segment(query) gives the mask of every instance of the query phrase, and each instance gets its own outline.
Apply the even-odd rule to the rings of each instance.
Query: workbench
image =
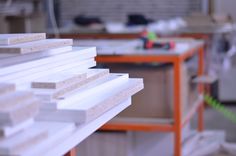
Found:
[[[100,130],[129,131],[147,131],[174,132],[174,148],[175,156],[182,156],[182,130],[189,122],[196,113],[198,114],[198,131],[202,131],[204,128],[203,119],[203,115],[204,109],[203,100],[200,96],[189,111],[182,118],[182,103],[181,105],[182,98],[180,94],[182,86],[181,81],[181,64],[188,59],[194,56],[198,55],[198,76],[204,75],[204,42],[200,40],[186,40],[180,39],[178,42],[178,39],[173,39],[178,45],[179,43],[179,48],[171,50],[154,50],[156,49],[149,50],[135,49],[127,51],[122,52],[122,48],[118,51],[111,48],[111,53],[103,52],[101,47],[98,47],[98,56],[96,57],[96,61],[103,64],[110,63],[122,64],[125,63],[168,63],[173,65],[174,75],[174,81],[173,85],[174,95],[174,109],[173,122],[156,122],[159,120],[151,120],[147,121],[143,120],[124,120],[117,118],[114,119],[100,128]],[[203,84],[198,84],[199,95],[203,94],[204,88]],[[97,40],[93,40],[93,43],[90,39],[91,46],[98,46],[100,42],[104,42]],[[79,41],[75,42],[81,45],[87,40],[81,42]],[[110,45],[108,41],[107,45]],[[170,41],[171,39],[167,39]]]

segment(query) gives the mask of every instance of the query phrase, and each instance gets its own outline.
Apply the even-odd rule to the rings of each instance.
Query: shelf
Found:
[[[128,131],[126,130],[135,131],[173,131],[173,119],[163,119],[145,118],[132,118],[116,117],[106,124],[99,129],[102,130],[113,130]]]

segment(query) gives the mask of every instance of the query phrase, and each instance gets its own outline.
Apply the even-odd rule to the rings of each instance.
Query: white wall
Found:
[[[235,22],[236,20],[236,0],[215,0],[215,12],[217,13],[221,13],[230,14],[233,18]]]

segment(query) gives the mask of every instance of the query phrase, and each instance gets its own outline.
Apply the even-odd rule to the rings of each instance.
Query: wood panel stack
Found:
[[[1,126],[0,133],[1,136],[9,136],[17,132],[25,127],[24,124],[29,122],[29,119],[31,124],[33,118],[35,117],[37,112],[38,112],[39,100],[35,98],[31,92],[15,91],[15,86],[11,84],[5,84],[1,83],[0,86],[1,93],[0,100],[1,111],[0,114],[0,122]],[[23,127],[19,125],[23,123]],[[21,128],[16,128],[19,127]]]
[[[0,142],[0,152],[4,151],[3,155],[35,155],[40,154],[56,146],[58,141],[64,137],[72,134],[73,130],[78,129],[83,125],[87,123],[92,122],[113,108],[123,105],[131,105],[130,97],[143,88],[143,83],[142,79],[130,78],[128,74],[124,74],[110,73],[108,69],[91,68],[97,65],[94,59],[96,55],[96,48],[92,47],[72,47],[73,43],[71,39],[45,39],[46,34],[8,34],[0,36],[0,59],[3,60],[0,64],[0,82],[15,84],[12,88],[1,89],[0,85],[0,105],[4,105],[1,109],[16,112],[12,117],[16,123],[24,117],[25,121],[21,123],[27,125],[33,124],[27,130],[28,137],[33,138],[36,134],[40,136],[35,142],[25,141],[20,146],[16,145],[16,150],[12,152],[6,149],[1,150],[1,139]],[[2,115],[0,110],[0,124],[6,123],[6,127],[11,121],[11,116],[4,112]],[[23,128],[20,123],[14,130],[0,126],[3,128],[2,134],[10,135]],[[36,122],[32,119],[37,109],[36,105],[34,101],[35,97],[40,98],[39,112],[36,118]],[[7,140],[6,146],[13,147],[17,139]],[[8,106],[3,103],[6,97],[9,99]],[[25,111],[15,111],[23,107]],[[21,134],[17,133],[14,137],[18,138]],[[10,93],[15,86],[16,92]],[[11,103],[15,108],[9,109]],[[7,92],[10,90],[6,95],[1,92]],[[38,134],[36,130],[42,132]],[[22,135],[26,135],[23,130]],[[16,102],[20,105],[14,105]],[[3,142],[7,139],[3,138]],[[43,142],[36,142],[42,140]]]
[[[46,141],[51,141],[55,139],[57,140],[59,136],[53,135],[57,133],[55,128],[62,128],[61,131],[62,137],[65,133],[65,130],[62,129],[68,129],[68,125],[72,131],[72,125],[70,125],[59,123],[39,122],[35,122],[34,118],[37,114],[39,109],[40,100],[34,96],[32,92],[26,91],[16,91],[15,85],[11,84],[1,83],[0,86],[0,155],[31,155],[35,152],[38,153],[34,150],[30,150],[33,146],[42,145]]]

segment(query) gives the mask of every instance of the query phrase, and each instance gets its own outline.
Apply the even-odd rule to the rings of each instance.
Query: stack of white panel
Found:
[[[130,79],[128,74],[110,74],[108,69],[102,69],[90,68],[96,66],[95,58],[96,54],[96,47],[72,47],[73,43],[71,39],[45,39],[46,34],[12,34],[0,35],[0,82],[5,83],[13,83],[18,91],[31,91],[41,100],[39,112],[34,123],[31,127],[41,130],[44,129],[46,133],[44,143],[30,143],[24,144],[24,149],[14,151],[14,153],[8,152],[3,153],[9,155],[31,155],[37,153],[41,153],[49,148],[57,141],[72,132],[73,128],[78,128],[80,124],[87,123],[96,119],[113,108],[128,101],[131,105],[130,97],[139,91],[143,88],[143,83],[142,79]],[[24,102],[19,101],[20,105],[24,105]],[[0,121],[5,118],[0,117]],[[34,145],[34,148],[28,148]],[[1,145],[0,150],[1,153]]]
[[[0,85],[0,147],[0,155],[31,155],[35,152],[30,150],[31,148],[38,145],[42,145],[45,141],[51,141],[55,140],[54,143],[63,137],[65,135],[70,133],[67,132],[72,130],[74,125],[68,124],[59,123],[51,122],[35,122],[34,118],[37,114],[39,108],[40,100],[35,97],[32,92],[26,91],[15,91],[15,85],[2,83]],[[61,128],[61,136],[57,136],[57,128]]]
[[[0,136],[5,136],[3,137],[9,136],[19,131],[27,125],[33,122],[33,118],[35,117],[37,112],[38,112],[39,100],[34,97],[32,93],[33,92],[19,91],[15,91],[15,86],[12,84],[7,84],[1,83],[0,86]]]

